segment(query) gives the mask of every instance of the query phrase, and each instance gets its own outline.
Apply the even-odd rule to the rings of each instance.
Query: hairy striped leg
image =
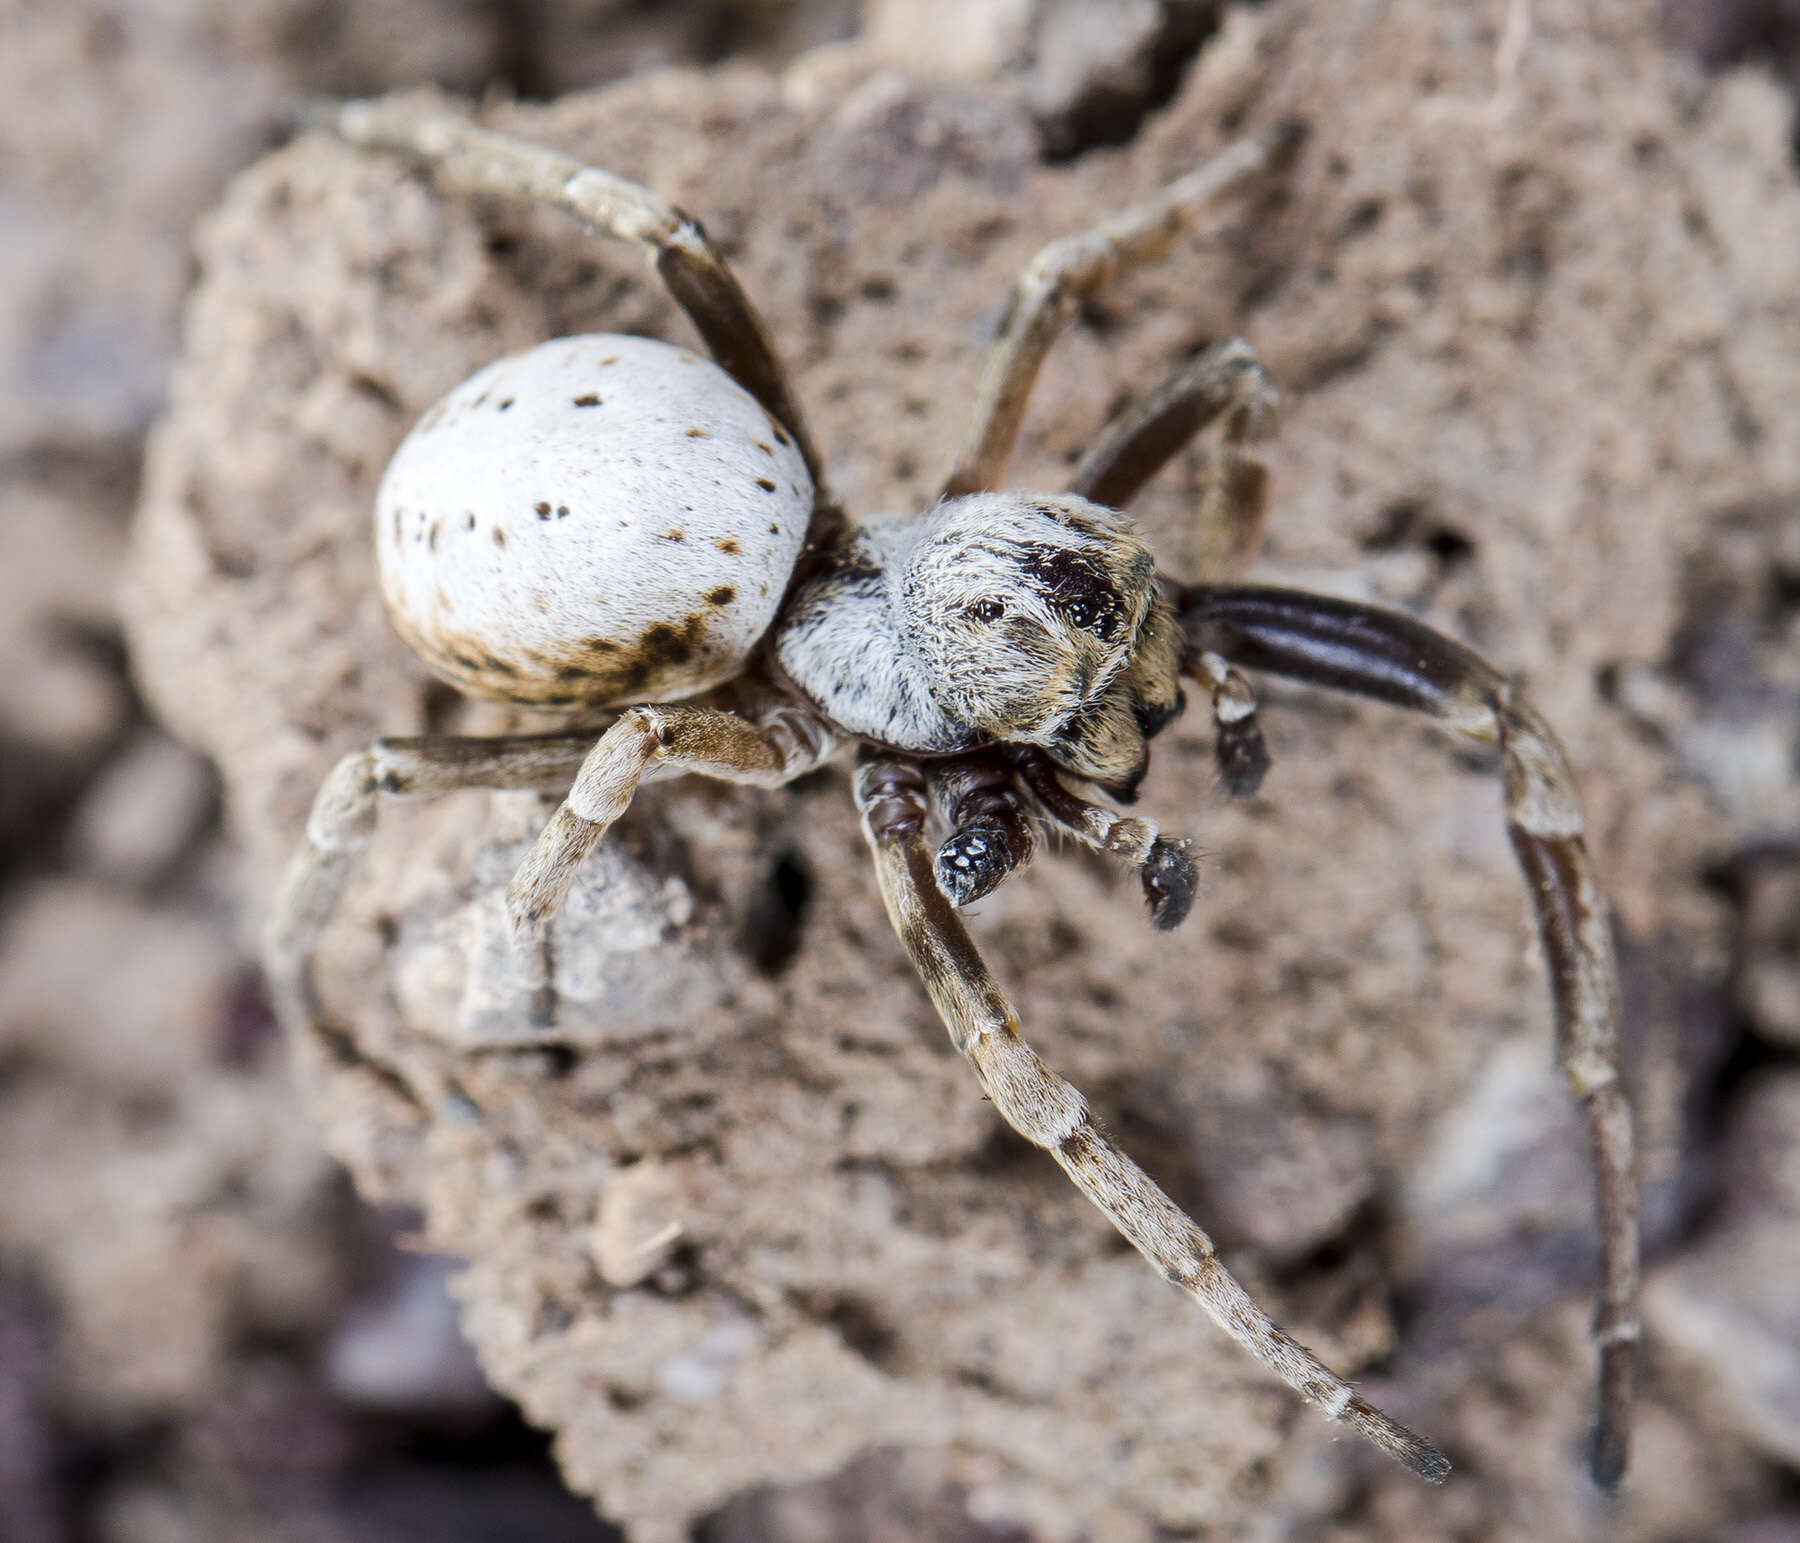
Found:
[[[714,359],[793,435],[811,474],[821,509],[827,504],[823,466],[798,402],[761,317],[697,221],[642,186],[542,146],[477,126],[420,98],[310,104],[306,119],[358,147],[399,152],[423,161],[443,185],[462,192],[497,194],[560,208],[597,231],[646,246],[656,272],[699,331]]]
[[[951,902],[938,887],[924,833],[926,797],[923,773],[914,761],[865,748],[855,771],[856,798],[890,920],[958,1050],[968,1059],[996,1110],[1023,1138],[1047,1152],[1136,1249],[1172,1283],[1192,1295],[1227,1333],[1324,1413],[1344,1422],[1428,1481],[1440,1482],[1450,1470],[1447,1460],[1428,1443],[1375,1409],[1268,1317],[1218,1259],[1210,1239],[1099,1127],[1080,1092],[1049,1069],[1021,1037],[1017,1015],[984,964]]]
[[[822,764],[842,743],[836,732],[813,712],[783,699],[752,717],[716,708],[676,705],[630,707],[604,733],[583,760],[566,797],[537,838],[507,888],[507,905],[513,933],[515,959],[532,991],[533,1017],[542,1024],[554,1020],[554,994],[550,978],[549,926],[567,894],[579,863],[625,811],[645,777],[694,774],[762,788],[780,787]]]
[[[1591,1466],[1596,1483],[1616,1486],[1628,1462],[1635,1353],[1639,1269],[1632,1110],[1622,1080],[1620,993],[1606,901],[1583,839],[1583,815],[1565,755],[1549,725],[1500,673],[1472,652],[1406,616],[1328,598],[1268,588],[1194,585],[1178,594],[1178,610],[1190,648],[1231,658],[1238,663],[1423,712],[1464,738],[1501,748],[1507,827],[1537,918],[1550,975],[1559,1063],[1587,1118],[1595,1166],[1602,1277],[1594,1330],[1600,1358],[1598,1408]]]
[[[372,837],[381,796],[434,796],[466,788],[558,790],[567,786],[593,745],[594,735],[587,733],[486,738],[392,738],[345,755],[325,778],[313,802],[301,844],[290,861],[272,909],[264,941],[264,960],[277,1007],[294,1022],[312,1021],[320,1014],[312,973],[317,944],[339,908],[346,887]]]
[[[1162,258],[1191,221],[1214,200],[1288,161],[1303,137],[1302,128],[1287,121],[1262,134],[1245,138],[1144,201],[1086,230],[1050,243],[1035,255],[1015,284],[981,376],[967,435],[943,492],[953,496],[994,489],[1012,449],[1036,375],[1055,338],[1074,316],[1080,302],[1119,276]]]

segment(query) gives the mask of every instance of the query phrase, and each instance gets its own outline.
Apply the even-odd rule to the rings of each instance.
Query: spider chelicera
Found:
[[[714,357],[638,337],[565,337],[488,365],[427,413],[394,455],[377,498],[375,541],[383,593],[398,630],[434,671],[468,692],[544,709],[624,708],[602,734],[390,739],[344,757],[321,787],[269,929],[270,974],[288,1013],[315,1013],[311,960],[385,795],[428,795],[471,786],[566,793],[506,891],[521,993],[540,1026],[557,1012],[551,924],[580,863],[648,778],[692,773],[772,789],[854,748],[854,792],[892,925],[954,1040],[1007,1124],[1052,1157],[1142,1255],[1305,1398],[1432,1482],[1450,1468],[1436,1448],[1378,1411],[1269,1319],[1221,1263],[1208,1236],[1106,1135],[1079,1092],[1040,1061],[956,913],[1029,861],[1041,825],[1136,865],[1157,928],[1181,923],[1196,883],[1185,844],[1072,789],[1067,778],[1129,803],[1147,768],[1150,741],[1183,710],[1185,678],[1210,697],[1221,778],[1232,793],[1254,792],[1268,764],[1243,666],[1425,712],[1457,736],[1500,749],[1508,831],[1527,883],[1549,965],[1560,1062],[1591,1125],[1602,1249],[1595,1479],[1616,1484],[1627,1458],[1638,1272],[1630,1109],[1620,1075],[1619,993],[1605,900],[1585,849],[1579,799],[1555,734],[1501,673],[1466,649],[1403,615],[1300,592],[1165,577],[1121,510],[1194,435],[1217,432],[1199,518],[1221,574],[1254,545],[1264,513],[1264,474],[1249,447],[1272,429],[1276,396],[1249,347],[1235,341],[1208,347],[1107,432],[1060,494],[997,489],[1040,362],[1084,296],[1165,252],[1200,207],[1291,158],[1302,137],[1291,125],[1243,141],[1141,204],[1042,249],[1017,282],[978,388],[966,439],[938,500],[924,513],[853,521],[832,501],[808,426],[759,316],[697,223],[636,184],[414,102],[323,107],[319,122],[356,146],[417,157],[451,190],[511,195],[563,208],[603,233],[639,242]],[[934,853],[925,836],[935,814],[950,832]]]

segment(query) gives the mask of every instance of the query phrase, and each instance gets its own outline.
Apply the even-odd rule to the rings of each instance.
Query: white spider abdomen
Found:
[[[685,697],[733,677],[774,618],[808,527],[813,488],[802,458],[786,429],[718,366],[685,349],[637,336],[591,335],[553,340],[482,368],[428,411],[396,451],[377,493],[375,538],[382,592],[397,629],[435,672],[471,693],[539,706],[590,706]]]

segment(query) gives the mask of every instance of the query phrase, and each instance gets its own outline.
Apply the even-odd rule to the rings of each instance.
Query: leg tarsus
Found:
[[[1251,797],[1259,791],[1272,765],[1272,760],[1259,726],[1253,718],[1235,723],[1219,723],[1215,740],[1216,763],[1226,791],[1234,798]]]
[[[960,909],[990,895],[1007,877],[1024,865],[1016,840],[1017,831],[1025,827],[989,822],[959,827],[938,849],[933,866],[939,884],[948,898]]]
[[[1159,931],[1171,931],[1180,926],[1189,913],[1198,887],[1197,872],[1186,850],[1189,843],[1185,840],[1172,841],[1159,835],[1140,866],[1141,884],[1149,907],[1152,927]]]

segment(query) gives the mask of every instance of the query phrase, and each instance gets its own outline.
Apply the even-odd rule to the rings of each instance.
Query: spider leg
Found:
[[[1256,713],[1255,699],[1244,673],[1212,650],[1184,651],[1182,671],[1205,686],[1211,694],[1216,765],[1227,791],[1232,797],[1248,797],[1258,791],[1272,763]]]
[[[1009,761],[995,751],[929,761],[923,769],[932,803],[953,830],[935,854],[936,881],[955,906],[965,906],[988,895],[1014,872],[1028,865],[1036,849],[1036,838]]]
[[[592,733],[488,738],[439,737],[383,740],[345,755],[325,778],[313,802],[301,844],[290,861],[274,901],[264,939],[264,958],[271,990],[283,1015],[296,1022],[313,1021],[321,1015],[312,973],[318,942],[338,911],[347,884],[372,836],[382,795],[436,795],[463,788],[558,790],[568,784],[594,743]]]
[[[1214,344],[1179,369],[1145,401],[1115,423],[1082,461],[1068,491],[1103,505],[1123,510],[1161,469],[1193,439],[1217,421],[1220,425],[1204,480],[1198,524],[1200,545],[1195,568],[1205,580],[1232,579],[1248,565],[1259,545],[1267,509],[1268,472],[1261,460],[1249,453],[1249,446],[1274,434],[1280,396],[1247,342],[1234,339]]]
[[[1547,723],[1501,674],[1470,651],[1406,616],[1334,599],[1276,589],[1197,586],[1179,592],[1178,609],[1191,649],[1214,651],[1247,665],[1427,713],[1455,733],[1502,750],[1507,828],[1534,907],[1550,974],[1559,1062],[1589,1122],[1603,1260],[1594,1334],[1599,1350],[1599,1396],[1592,1471],[1597,1484],[1615,1487],[1628,1460],[1639,1271],[1632,1112],[1621,1076],[1620,988],[1609,927],[1608,906],[1583,840],[1583,816],[1563,750]]]
[[[761,786],[777,786],[811,770],[837,749],[838,740],[814,715],[783,704],[750,719],[720,709],[677,706],[630,708],[596,741],[591,733],[509,737],[386,739],[344,756],[323,781],[309,815],[304,838],[287,870],[272,910],[263,948],[272,989],[283,1012],[300,1022],[320,1016],[312,968],[318,941],[336,913],[358,860],[372,838],[381,796],[432,796],[467,788],[570,790],[508,887],[508,908],[535,1021],[547,1024],[555,1014],[548,943],[548,926],[573,880],[575,867],[627,805],[641,780],[691,773]]]
[[[1240,141],[1146,200],[1084,231],[1049,243],[1034,256],[1015,284],[981,376],[967,435],[943,493],[952,497],[994,488],[1010,454],[1036,374],[1052,343],[1074,315],[1080,302],[1119,276],[1163,257],[1192,219],[1209,203],[1260,173],[1283,163],[1297,147],[1304,131],[1291,121]]]
[[[483,128],[418,98],[311,104],[306,118],[357,147],[401,152],[425,162],[442,184],[463,192],[500,194],[562,209],[597,231],[644,245],[666,287],[693,322],[715,360],[794,436],[816,488],[816,508],[828,505],[823,467],[802,411],[761,317],[697,221],[640,185],[538,145]]]
[[[1228,1334],[1323,1412],[1348,1424],[1420,1476],[1440,1483],[1450,1470],[1447,1460],[1428,1443],[1374,1408],[1271,1320],[1220,1262],[1210,1238],[1130,1159],[1118,1150],[1093,1118],[1080,1092],[1048,1068],[1020,1036],[1017,1015],[984,964],[950,900],[938,887],[924,836],[926,801],[923,777],[915,762],[865,748],[856,766],[855,795],[891,922],[958,1050],[968,1058],[994,1107],[1015,1131],[1050,1155],[1121,1233],[1165,1278],[1193,1296]]]
[[[554,996],[550,983],[549,926],[570,888],[577,866],[628,806],[645,776],[691,773],[740,784],[770,788],[784,785],[820,765],[840,746],[839,735],[814,713],[785,700],[750,718],[722,709],[682,705],[638,706],[625,710],[586,755],[564,800],[534,842],[507,888],[507,907],[513,931],[515,957],[531,987],[533,1020],[545,1024],[554,1018]]]
[[[1137,867],[1154,928],[1166,932],[1179,926],[1189,911],[1199,882],[1192,862],[1187,855],[1188,839],[1160,836],[1154,822],[1138,816],[1122,816],[1107,807],[1080,798],[1065,786],[1051,757],[1037,747],[1016,748],[1017,773],[1045,814],[1092,849],[1125,858]]]

